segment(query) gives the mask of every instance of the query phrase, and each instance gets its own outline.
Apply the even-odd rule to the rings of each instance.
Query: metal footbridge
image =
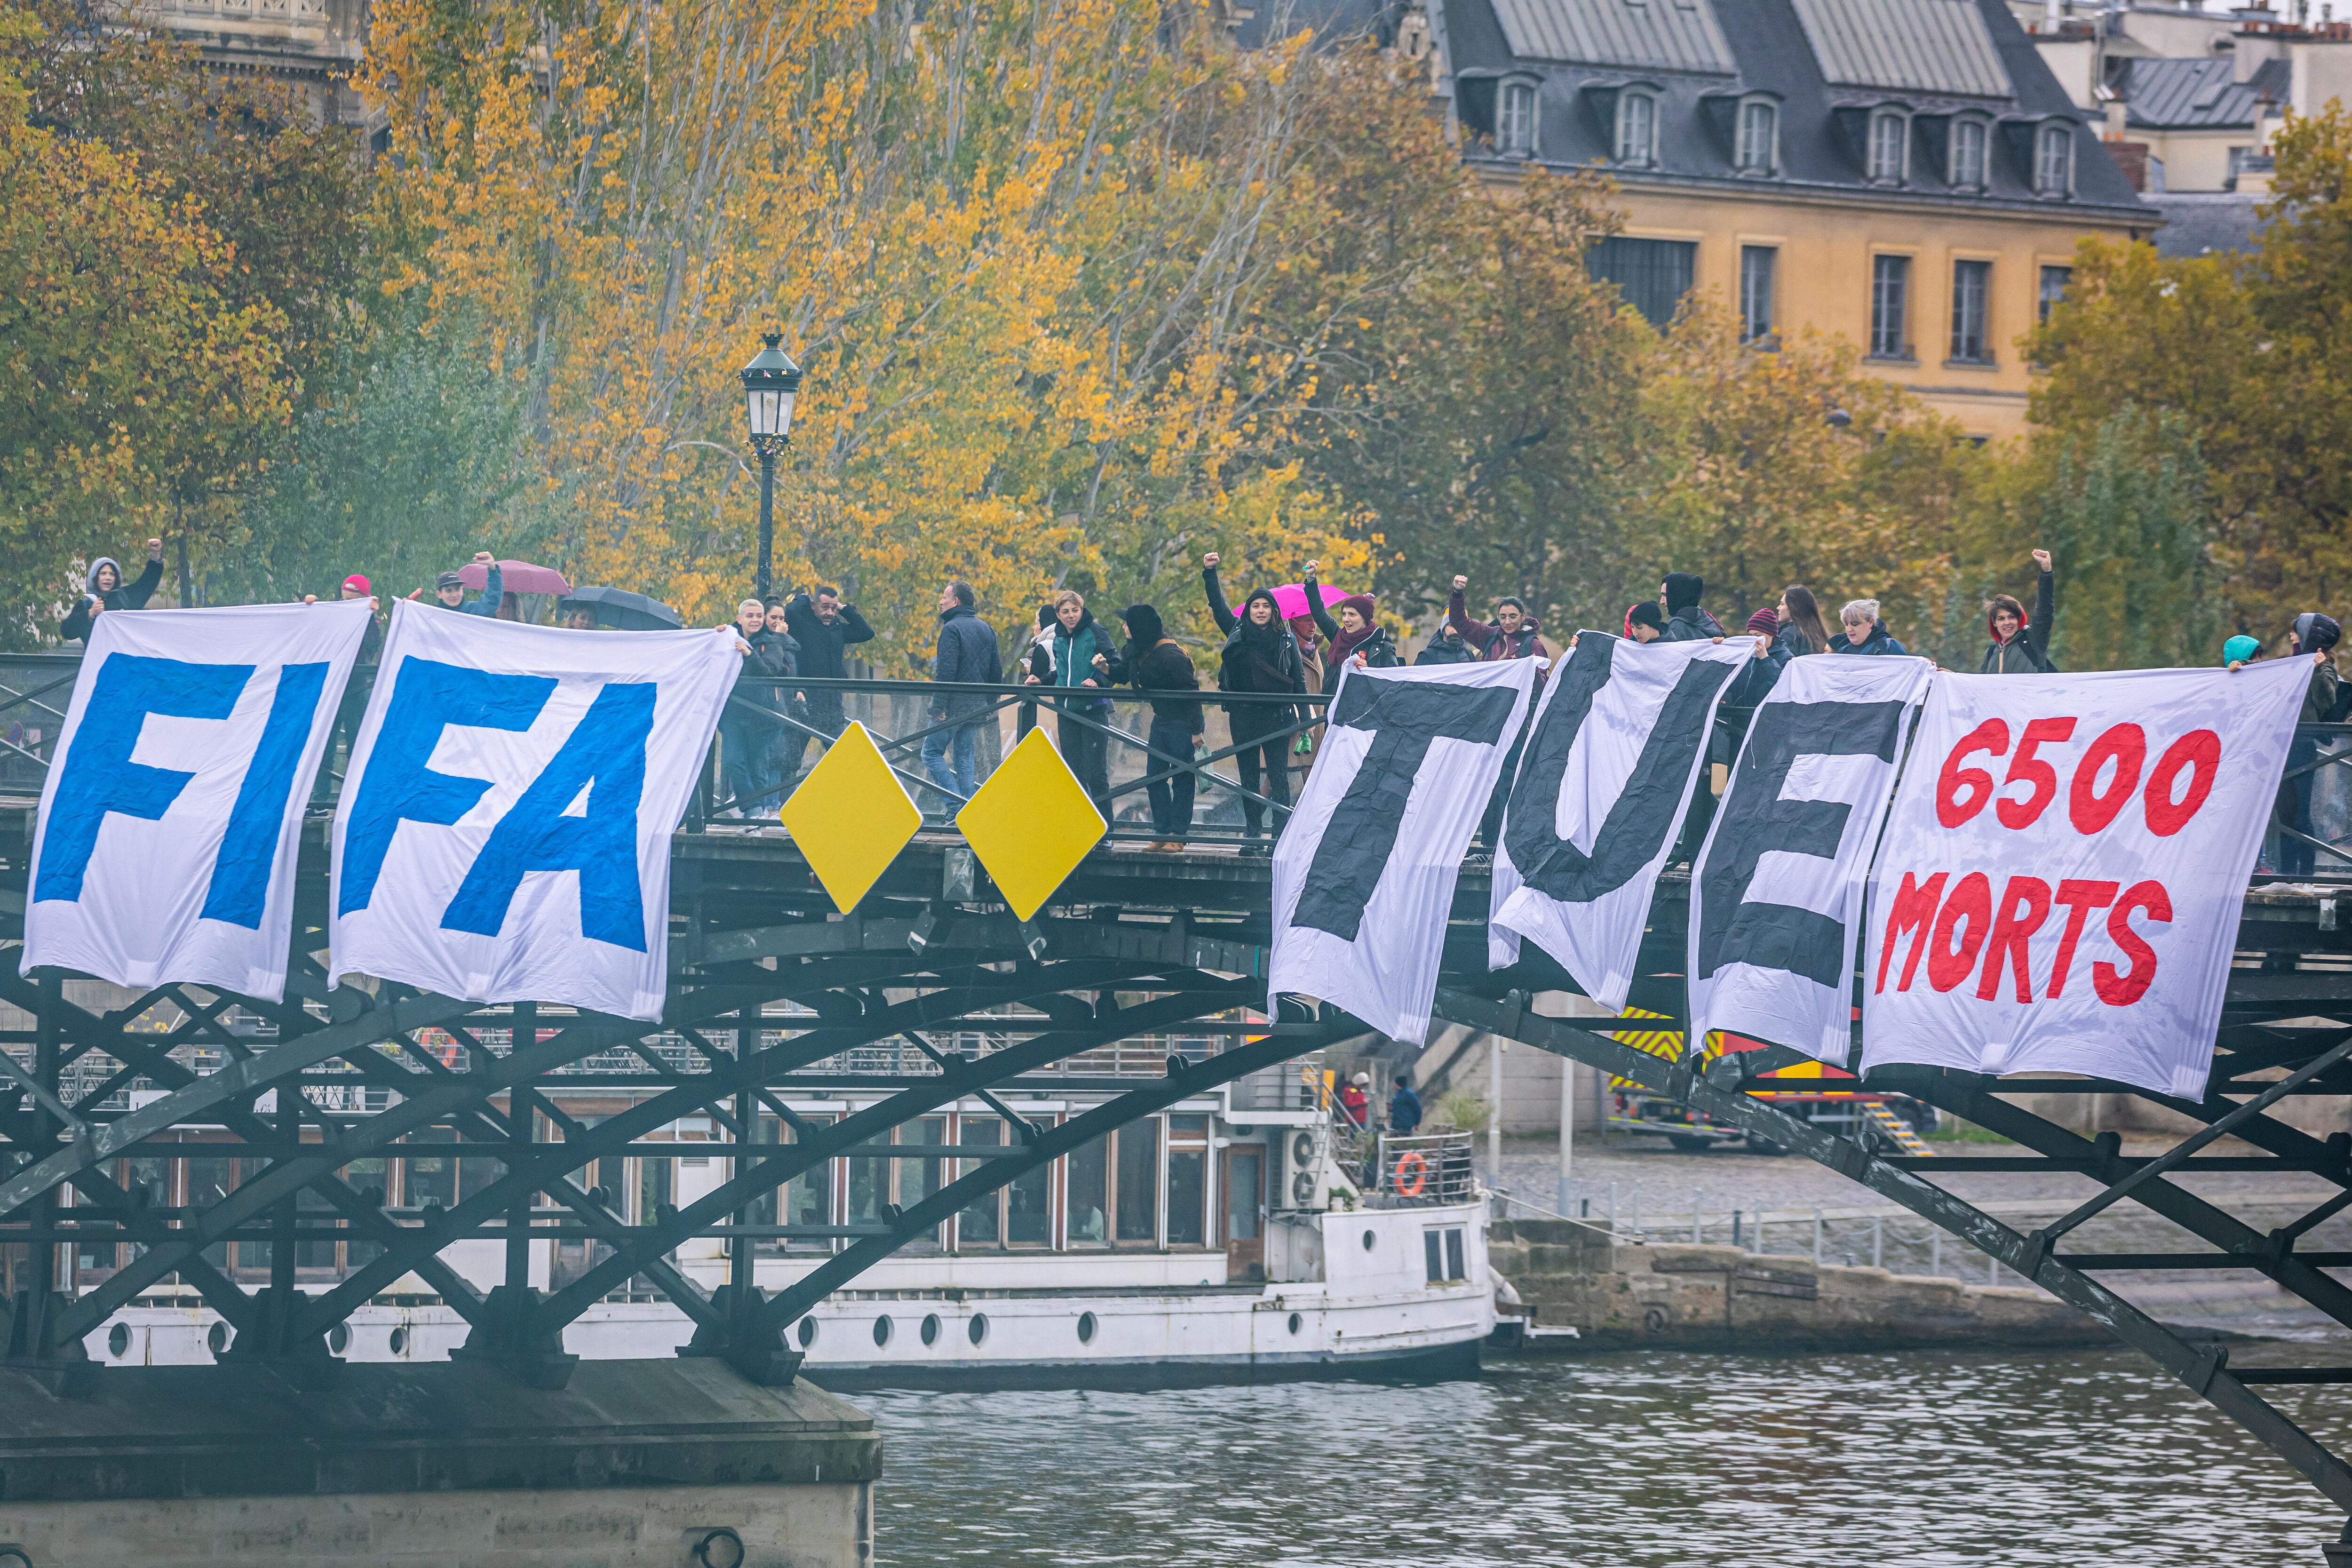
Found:
[[[1181,853],[1143,847],[1160,835],[1129,808],[1179,761],[1146,748],[1139,703],[1058,715],[1035,689],[981,694],[983,753],[1035,722],[1096,726],[1107,746],[1112,829],[1030,922],[1016,921],[952,830],[918,832],[852,914],[840,914],[782,828],[732,818],[715,784],[674,839],[668,1004],[656,1026],[531,1003],[487,1007],[394,985],[329,989],[322,966],[332,776],[325,777],[302,843],[292,983],[285,1004],[166,984],[105,1007],[75,999],[87,982],[54,972],[20,978],[13,952],[0,952],[0,1253],[8,1273],[5,1363],[68,1394],[105,1373],[81,1353],[81,1339],[141,1300],[199,1299],[228,1325],[216,1353],[269,1366],[299,1387],[332,1382],[340,1325],[399,1279],[420,1279],[470,1327],[461,1351],[544,1387],[567,1377],[564,1328],[616,1290],[656,1293],[694,1322],[692,1346],[764,1383],[795,1374],[793,1328],[819,1300],[964,1207],[1129,1121],[1365,1034],[1345,1013],[1265,994],[1270,864],[1245,836],[1244,796],[1280,805],[1270,780],[1244,791],[1222,712],[1212,707],[1197,829]],[[1485,861],[1465,864],[1451,920],[1437,1018],[1591,1064],[1832,1167],[2083,1310],[2253,1434],[2352,1516],[2352,1464],[2284,1415],[2268,1395],[2278,1384],[2352,1383],[2352,1367],[2233,1367],[2226,1346],[2184,1338],[2101,1282],[2120,1271],[2250,1270],[2352,1330],[2352,1255],[2310,1247],[2312,1232],[2352,1204],[2352,1131],[2305,1131],[2285,1113],[2312,1096],[2352,1096],[2352,860],[2320,853],[2320,877],[2252,887],[2206,1094],[2190,1100],[2099,1080],[1886,1068],[1863,1087],[1908,1095],[2011,1140],[2003,1152],[1925,1155],[1800,1121],[1757,1094],[1764,1074],[1804,1059],[1780,1048],[1666,1058],[1611,1037],[1611,1022],[1539,1016],[1532,998],[1575,987],[1531,942],[1515,968],[1486,969]],[[20,937],[32,810],[74,671],[71,658],[0,664],[0,945]],[[908,1157],[910,1148],[958,1173],[919,1201],[857,1226],[793,1226],[772,1194],[829,1159]],[[691,1202],[627,1203],[604,1173],[631,1153],[680,1152],[651,1135],[684,1119],[706,1119],[724,1178]],[[2125,1155],[2115,1133],[2086,1136],[2020,1105],[2020,1095],[2137,1097],[2194,1126],[2162,1153]],[[2081,1180],[2084,1201],[2060,1221],[2021,1231],[1937,1184],[1954,1173],[2063,1172]],[[833,694],[911,781],[934,688],[845,681]],[[1671,872],[1659,892],[1632,1003],[1680,1024],[1686,883]],[[2258,1228],[2185,1183],[2211,1171],[2335,1189],[2288,1224]],[[2126,1201],[2171,1222],[2195,1244],[2146,1254],[2095,1254],[2075,1244],[2083,1222]],[[1013,1136],[987,1148],[908,1144],[898,1132],[940,1107],[975,1097],[997,1110]],[[433,1154],[495,1172],[447,1203],[387,1204],[386,1163]],[[754,1283],[761,1247],[793,1238],[831,1248],[814,1269],[772,1293]],[[1046,1126],[1006,1098],[1053,1084],[1107,1091],[1100,1106]],[[786,1096],[849,1087],[887,1095],[829,1123],[797,1115]],[[730,1282],[707,1291],[671,1260],[694,1237],[723,1241]],[[627,1110],[590,1124],[560,1108],[561,1089],[594,1085],[635,1090]],[[482,1290],[443,1256],[465,1241],[504,1247],[502,1279]],[[545,1239],[572,1248],[569,1277],[535,1288],[529,1256]],[[237,1179],[195,1192],[184,1164],[227,1156]],[[268,1242],[266,1268],[230,1267],[228,1246]],[[796,710],[775,723],[814,736],[835,726]],[[1316,699],[1276,739],[1313,732]],[[2346,732],[2315,731],[2333,757]]]

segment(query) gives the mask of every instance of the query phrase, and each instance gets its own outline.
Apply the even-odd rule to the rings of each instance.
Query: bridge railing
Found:
[[[779,682],[772,701],[746,687],[730,699],[727,723],[711,746],[702,784],[682,826],[694,832],[720,818],[773,821],[774,810],[851,720],[874,735],[902,784],[934,821],[952,817],[966,796],[935,779],[925,761],[926,742],[951,757],[960,731],[970,738],[982,780],[1027,731],[1043,725],[1091,788],[1116,839],[1161,839],[1150,808],[1153,789],[1189,777],[1193,788],[1188,838],[1206,842],[1246,840],[1252,806],[1269,837],[1277,832],[1319,748],[1327,699],[1320,692],[1282,697],[1208,690],[1186,693],[919,681],[795,679]],[[2352,724],[2298,725],[2257,878],[2352,882]],[[39,794],[61,731],[81,655],[73,651],[0,654],[0,795],[22,798]],[[315,813],[331,812],[374,667],[357,668],[311,802]],[[1196,721],[1201,740],[1189,754],[1151,743],[1152,705]],[[773,787],[747,791],[730,786],[729,744],[761,752],[756,778]],[[1727,707],[1719,716],[1715,762],[1730,760],[1749,712]],[[1278,784],[1263,764],[1271,747],[1287,764]],[[1214,681],[1213,658],[1199,658],[1204,681]],[[1099,755],[1100,775],[1089,779],[1087,763]]]

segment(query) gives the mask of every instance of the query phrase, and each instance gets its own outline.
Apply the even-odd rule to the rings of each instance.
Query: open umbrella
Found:
[[[1297,619],[1309,615],[1309,607],[1305,588],[1301,583],[1278,585],[1272,590],[1279,616],[1286,620]],[[1340,600],[1353,595],[1348,592],[1328,584],[1319,586],[1321,602],[1327,613],[1332,613]]]
[[[503,593],[564,595],[571,593],[572,586],[568,580],[556,569],[519,561],[499,562],[501,570]],[[487,586],[488,563],[471,561],[457,571],[461,581],[469,589],[481,590]]]
[[[568,593],[559,607],[559,617],[567,616],[575,605],[593,608],[599,626],[615,629],[667,629],[682,627],[681,617],[667,605],[645,595],[608,586],[586,585]]]

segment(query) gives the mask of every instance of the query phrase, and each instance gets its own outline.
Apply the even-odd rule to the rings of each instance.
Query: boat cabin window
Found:
[[[1160,1175],[1160,1120],[1147,1119],[1119,1129],[1114,1136],[1117,1189],[1114,1196],[1115,1240],[1120,1243],[1158,1246],[1158,1204]]]
[[[1167,1203],[1167,1245],[1171,1247],[1194,1247],[1207,1245],[1207,1205],[1208,1121],[1206,1115],[1175,1115],[1168,1118]]]
[[[959,1247],[992,1247],[1003,1244],[1003,1194],[1001,1189],[960,1212],[956,1219]],[[965,1116],[959,1118],[961,1135],[957,1142],[964,1145],[1002,1145],[1005,1126],[1000,1119]],[[961,1161],[960,1175],[971,1175],[984,1169],[990,1162],[976,1160]]]
[[[1052,1244],[1051,1166],[1049,1163],[1026,1171],[1008,1184],[960,1212],[957,1223],[959,1249],[998,1247],[1046,1247]],[[1013,1142],[1009,1126],[999,1117],[965,1116],[959,1119],[961,1143],[1005,1147]],[[984,1160],[960,1161],[962,1175],[981,1171],[995,1163]]]
[[[747,1205],[754,1225],[772,1225],[793,1229],[813,1229],[833,1226],[832,1161],[824,1161]],[[831,1237],[814,1235],[787,1236],[760,1239],[756,1247],[768,1255],[831,1250]],[[754,1141],[763,1143],[790,1143],[801,1142],[797,1130],[775,1117],[760,1117]],[[802,1119],[813,1127],[829,1123],[834,1117],[824,1113],[803,1113]],[[667,1177],[667,1162],[661,1162]]]
[[[1426,1279],[1429,1284],[1451,1283],[1467,1279],[1464,1228],[1455,1226],[1442,1229],[1433,1228],[1423,1232]]]
[[[1066,1245],[1075,1248],[1101,1247],[1108,1244],[1109,1167],[1109,1138],[1093,1140],[1066,1156]]]

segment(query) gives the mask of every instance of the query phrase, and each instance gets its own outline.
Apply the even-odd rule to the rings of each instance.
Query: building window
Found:
[[[1908,123],[1904,114],[1891,110],[1882,110],[1873,116],[1870,121],[1868,151],[1868,177],[1875,183],[1901,184],[1907,175]]]
[[[1740,255],[1739,287],[1739,310],[1742,342],[1754,343],[1769,338],[1773,331],[1773,284],[1777,250],[1771,247],[1743,246]]]
[[[1536,93],[1533,85],[1522,82],[1505,84],[1502,89],[1497,124],[1497,146],[1504,153],[1530,158],[1535,152],[1535,121]]]
[[[1953,122],[1950,135],[1949,184],[1956,188],[1967,190],[1982,190],[1987,184],[1988,127],[1983,121],[1963,119]]]
[[[2038,322],[2046,323],[2058,304],[2063,301],[2071,280],[2072,268],[2068,266],[2045,265],[2041,268],[2037,300]]]
[[[1772,103],[1753,100],[1740,105],[1738,122],[1737,165],[1742,174],[1769,174],[1774,171],[1777,162],[1777,109]]]
[[[1949,359],[1963,363],[1989,363],[1988,327],[1988,305],[1991,263],[1980,260],[1960,260],[1954,263],[1951,330]]]
[[[1874,258],[1871,310],[1870,353],[1874,358],[1911,358],[1906,336],[1909,258],[1883,255]]]
[[[1617,285],[1625,302],[1633,306],[1652,325],[1662,329],[1669,323],[1694,281],[1696,244],[1691,242],[1612,237],[1594,245],[1589,259],[1590,271],[1597,280]]]
[[[2039,131],[2036,142],[2035,187],[2037,194],[2045,196],[2063,196],[2071,193],[2073,171],[2073,137],[2071,126],[2061,123],[2046,124]]]
[[[1630,90],[1620,93],[1617,106],[1615,144],[1615,161],[1622,165],[1645,166],[1654,162],[1656,102],[1652,94]]]

